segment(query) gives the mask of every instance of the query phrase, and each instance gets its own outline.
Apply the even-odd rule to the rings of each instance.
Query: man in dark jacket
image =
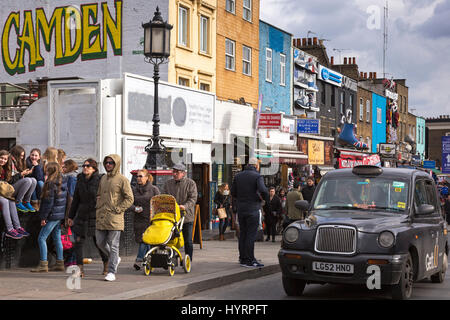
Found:
[[[313,197],[314,191],[315,191],[314,178],[312,177],[308,177],[307,180],[307,184],[302,190],[303,199],[308,201],[310,203]]]
[[[256,159],[252,158],[246,168],[241,172],[236,175],[233,181],[231,191],[232,196],[236,201],[239,225],[240,229],[239,246],[240,260],[241,266],[254,267],[261,267],[264,266],[255,260],[254,253],[254,243],[256,239],[257,231],[259,223],[261,204],[261,200],[269,202],[269,195],[262,176],[258,173],[259,165]]]

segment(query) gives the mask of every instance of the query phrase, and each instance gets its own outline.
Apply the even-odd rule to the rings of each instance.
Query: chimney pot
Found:
[[[347,57],[344,57],[344,65],[348,64],[347,63]]]
[[[313,39],[313,44],[316,45],[318,44],[318,39],[319,38],[315,37]]]
[[[335,57],[331,56],[331,65],[334,65],[334,58]]]
[[[375,71],[373,74],[374,79],[376,79],[377,78],[376,73]]]
[[[364,78],[367,79],[367,72],[364,73]]]
[[[353,57],[353,64],[356,65],[356,59],[357,58]]]
[[[308,42],[308,46],[311,46],[312,44],[312,38],[308,38],[307,40]]]
[[[302,46],[306,46],[307,42],[306,43],[307,39],[306,38],[302,38]]]

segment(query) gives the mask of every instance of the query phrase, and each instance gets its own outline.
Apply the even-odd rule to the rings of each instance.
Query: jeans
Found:
[[[74,245],[74,251],[76,258],[77,265],[83,265],[84,254],[83,250],[85,241],[86,239],[85,237],[81,237],[74,233],[73,235],[75,240]],[[95,245],[98,250],[100,255],[103,262],[107,262],[108,260],[108,256],[101,250],[100,249],[97,244],[96,238],[94,235],[93,240]]]
[[[63,248],[61,240],[61,219],[56,221],[47,221],[47,224],[43,227],[42,227],[38,236],[38,241],[40,252],[40,261],[47,261],[47,245],[46,241],[51,233],[53,239],[56,251],[57,260],[64,260],[63,253]]]
[[[15,190],[15,192],[13,196],[15,197],[17,203],[26,202],[30,202],[33,193],[36,188],[37,182],[38,181],[34,178],[30,178],[26,177],[19,180],[13,184],[13,186]]]
[[[96,235],[97,245],[100,250],[108,257],[108,273],[117,273],[118,262],[119,256],[119,249],[121,230],[96,230]]]
[[[0,197],[0,207],[5,223],[6,229],[7,231],[11,231],[13,229],[17,229],[21,227],[17,212],[15,202],[2,197]]]
[[[238,212],[239,227],[240,231],[239,242],[239,258],[241,262],[247,264],[256,261],[254,254],[254,243],[256,239],[259,222],[259,209],[258,211],[246,212]]]
[[[40,200],[41,196],[42,189],[44,185],[44,181],[37,181],[36,187],[33,193],[32,194],[31,200]]]
[[[185,222],[183,225],[183,229],[182,229],[184,241],[184,248],[185,254],[189,255],[192,262],[193,256],[193,243],[192,239],[193,229],[193,222]]]
[[[138,252],[136,260],[136,262],[142,262],[145,255],[151,248],[151,246],[142,242],[139,245]]]
[[[218,220],[220,221],[219,224],[219,234],[224,234],[228,225],[229,221],[229,218],[228,217],[226,218]]]

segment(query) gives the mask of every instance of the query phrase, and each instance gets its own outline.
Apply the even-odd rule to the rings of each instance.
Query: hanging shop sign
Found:
[[[340,157],[339,160],[339,168],[352,168],[359,165],[366,165],[381,166],[381,163],[379,155],[361,156],[351,155],[347,155],[344,157]]]
[[[325,67],[321,65],[319,65],[319,75],[318,73],[319,79],[320,79],[333,85],[340,87],[342,86],[342,81],[343,75]]]
[[[309,164],[316,165],[323,164],[325,163],[324,154],[324,141],[315,140],[309,139],[308,142],[308,154]]]
[[[294,58],[294,63],[299,66],[314,73],[318,73],[318,65],[317,58],[304,52],[304,51],[298,49],[294,49],[294,54],[293,52]]]
[[[423,161],[423,168],[431,169],[435,169],[436,167],[436,161],[432,160],[427,160]]]
[[[379,146],[379,153],[384,157],[394,157],[396,153],[396,146],[395,144],[387,143],[380,143]]]
[[[282,114],[278,113],[261,113],[259,119],[258,124],[258,128],[261,129],[281,129],[282,118]]]
[[[297,133],[310,134],[320,134],[320,120],[318,119],[297,119]]]
[[[349,89],[353,91],[357,91],[357,82],[349,77],[343,76],[342,81],[342,87]]]
[[[386,89],[385,92],[385,96],[390,99],[394,101],[397,101],[398,99],[398,94],[389,90]]]
[[[442,136],[442,173],[450,173],[450,136]]]

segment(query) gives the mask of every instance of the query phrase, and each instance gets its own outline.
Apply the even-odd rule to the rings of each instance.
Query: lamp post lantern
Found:
[[[146,146],[147,158],[145,168],[155,170],[165,166],[165,146],[161,143],[163,141],[159,135],[159,124],[160,120],[159,113],[158,93],[159,75],[159,64],[166,63],[170,54],[170,32],[173,26],[164,21],[158,6],[152,20],[142,25],[144,29],[144,49],[145,61],[152,64],[154,67],[154,73],[153,77],[154,81],[154,109],[152,121],[153,121],[153,133],[148,145]]]

